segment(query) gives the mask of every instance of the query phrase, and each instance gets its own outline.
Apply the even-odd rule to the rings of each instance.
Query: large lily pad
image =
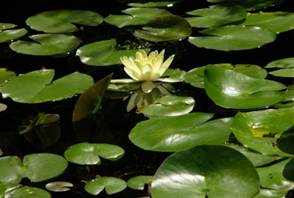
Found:
[[[65,152],[64,155],[67,160],[73,163],[84,165],[90,165],[101,164],[101,160],[100,157],[101,157],[108,160],[114,161],[120,159],[124,154],[124,150],[120,147],[115,145],[107,144],[82,143],[78,143],[69,147]]]
[[[258,48],[266,44],[274,41],[276,37],[275,33],[265,29],[255,26],[230,25],[231,26],[226,26],[218,28],[205,30],[201,32],[209,36],[190,37],[188,41],[192,44],[203,48],[219,50],[223,51],[227,51],[242,50]]]
[[[51,196],[48,192],[42,189],[34,187],[25,186],[23,187],[14,189],[16,190],[11,191],[6,194],[5,193],[5,197],[14,198],[46,198],[50,198]]]
[[[282,12],[262,12],[260,13],[250,13],[248,14],[245,22],[244,21],[244,25],[258,26],[262,28],[267,29],[273,32],[278,33],[288,31],[294,29],[294,13]]]
[[[233,149],[224,146],[202,145],[189,150],[176,153],[170,156],[161,164],[154,177],[152,184],[152,197],[157,198],[176,198],[180,197],[199,198],[203,198],[207,196],[209,198],[246,198],[253,197],[259,190],[259,179],[255,168],[247,158]]]
[[[180,40],[185,38],[189,36],[192,32],[192,30],[190,26],[187,21],[183,18],[179,16],[173,15],[166,15],[168,16],[164,16],[158,17],[151,21],[145,26],[141,30],[137,30],[134,32],[134,36],[143,39],[150,41],[157,42],[175,40]]]
[[[72,35],[58,34],[38,34],[28,37],[34,41],[24,41],[20,40],[12,43],[10,44],[10,48],[14,51],[18,53],[30,55],[41,56],[45,56],[60,55],[68,53],[75,49],[79,46],[80,42],[80,40],[76,37]]]
[[[205,84],[205,90],[208,96],[218,105],[227,108],[243,109],[265,107],[277,103],[284,99],[284,94],[280,91],[286,88],[284,85],[278,82],[262,79],[254,78],[232,70],[227,68],[220,67],[215,65],[211,65],[205,69],[205,74],[204,78]]]
[[[79,56],[80,60],[85,64],[93,66],[107,66],[111,65],[120,64],[120,57],[125,56],[134,56],[137,51],[137,49],[131,50],[121,50],[117,49],[117,44],[115,39],[111,39],[109,40],[105,40],[87,44],[81,47],[77,50],[76,55]]]
[[[72,97],[78,94],[82,93],[89,87],[93,84],[93,80],[91,76],[77,72],[68,75],[51,82],[54,76],[54,70],[43,69],[34,71],[12,78],[7,82],[3,83],[0,89],[1,94],[5,98],[9,97],[14,101],[22,103],[39,103],[51,101],[55,101],[64,99]]]
[[[92,180],[86,183],[85,187],[84,188],[87,192],[93,195],[97,195],[102,191],[105,189],[106,193],[109,195],[115,194],[124,190],[127,186],[126,182],[124,180],[114,177],[99,177],[97,178]]]
[[[244,146],[257,151],[265,155],[270,155],[291,156],[291,154],[286,153],[279,149],[277,145],[277,141],[281,134],[288,129],[294,125],[294,119],[293,121],[294,112],[294,108],[286,108],[282,109],[272,109],[268,110],[256,111],[245,113],[238,113],[234,118],[232,123],[231,128],[238,141],[242,143]]]
[[[19,29],[14,29],[0,30],[0,43],[6,42],[10,42],[11,41],[19,38],[27,34],[27,30],[24,28],[17,28]]]
[[[204,8],[191,11],[187,12],[187,14],[195,16],[193,17],[189,17],[185,18],[189,23],[192,27],[201,28],[209,28],[223,25],[235,22],[240,21],[246,18],[247,13],[245,9],[241,7],[233,6],[234,7],[220,6],[211,6],[208,8]]]
[[[127,26],[142,25],[144,25],[148,23],[153,20],[154,20],[154,18],[167,15],[171,15],[171,13],[166,10],[157,8],[128,8],[128,9],[121,11],[126,15],[110,15],[105,18],[104,21],[108,23],[116,26],[120,28]]]
[[[136,125],[131,131],[129,135],[129,139],[137,146],[146,150],[159,151],[172,152],[184,150],[191,148],[198,145],[209,144],[222,144],[227,140],[230,133],[231,132],[229,128],[231,119],[227,118],[208,121],[213,115],[206,113],[191,113],[186,115],[181,116],[152,118],[146,121],[141,122]]]
[[[73,24],[91,26],[96,26],[103,22],[103,17],[99,14],[95,12],[91,11],[81,10],[53,10],[51,11],[47,11],[34,15],[30,17],[26,20],[26,24],[35,30],[42,31],[48,33],[69,33],[77,31],[79,29]]]

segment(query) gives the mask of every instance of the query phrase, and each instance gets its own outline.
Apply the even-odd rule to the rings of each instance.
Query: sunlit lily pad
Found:
[[[39,13],[30,17],[26,20],[26,24],[35,30],[42,31],[48,33],[69,33],[77,31],[79,29],[74,25],[96,26],[103,22],[103,17],[99,14],[95,12],[91,11],[81,10],[54,10],[50,11],[47,11]]]
[[[186,114],[190,113],[193,109],[194,108],[195,100],[191,97],[184,97],[178,96],[168,95],[160,98],[155,101],[154,103],[147,106],[143,108],[142,112],[145,116],[149,117],[162,116],[177,116]]]
[[[285,85],[278,82],[263,79],[253,78],[249,76],[232,70],[227,68],[220,67],[215,65],[211,65],[205,69],[205,90],[208,96],[218,105],[227,108],[243,109],[265,107],[279,102],[283,100],[285,94],[280,90],[286,89]]]
[[[129,179],[128,178],[127,185],[128,187],[132,189],[139,190],[144,190],[146,184],[151,184],[152,180],[153,180],[153,176],[149,176],[141,175],[140,176],[136,176]]]
[[[76,55],[79,56],[80,60],[85,64],[93,66],[108,66],[110,65],[121,64],[120,57],[125,56],[134,56],[137,51],[137,49],[131,50],[121,50],[117,49],[117,44],[115,39],[111,39],[109,40],[105,40],[87,44],[81,47],[77,50]]]
[[[14,198],[50,198],[51,196],[48,192],[42,189],[34,187],[24,186],[25,187],[18,188],[14,190],[9,192],[10,193],[5,194],[5,197]]]
[[[12,43],[10,44],[10,48],[14,51],[18,53],[30,55],[41,56],[45,56],[60,55],[68,53],[75,49],[79,46],[80,42],[80,40],[76,37],[72,35],[58,34],[38,34],[28,37],[34,41],[24,41],[20,40]]]
[[[152,184],[152,198],[177,198],[181,197],[198,198],[203,198],[206,196],[210,198],[246,198],[253,197],[259,190],[259,179],[255,168],[247,158],[233,149],[223,146],[211,146],[205,145],[203,146],[199,146],[189,150],[175,153],[170,156],[161,164],[154,177]]]
[[[19,183],[21,181],[22,177],[21,173],[20,172],[20,167],[22,166],[22,162],[21,161],[18,157],[14,156],[2,156],[4,157],[0,157],[0,183],[3,184],[10,184],[15,185]]]
[[[53,192],[63,192],[70,191],[71,189],[74,185],[72,183],[63,181],[54,181],[56,182],[51,182],[46,184],[46,186],[45,186],[47,190],[49,190]]]
[[[154,19],[154,18],[167,15],[171,15],[171,13],[166,10],[157,8],[128,8],[128,9],[121,11],[126,15],[110,15],[105,18],[104,21],[108,23],[116,26],[120,28],[127,26],[142,25],[144,25],[148,23]]]
[[[142,3],[137,2],[135,3],[128,3],[128,6],[135,7],[143,7],[147,8],[156,7],[173,7],[174,4],[180,1],[152,1],[148,2],[148,0],[145,4],[144,2]]]
[[[16,24],[8,23],[1,23],[0,21],[0,31],[8,29],[11,29],[17,27],[17,25]]]
[[[51,82],[54,76],[54,70],[44,69],[30,72],[25,74],[19,75],[2,84],[2,87],[0,87],[0,91],[5,99],[8,97],[17,102],[24,103],[39,103],[51,101],[55,101],[64,99],[72,97],[78,94],[82,93],[93,84],[93,80],[91,76],[77,72],[75,72]]]
[[[282,2],[279,0],[245,0],[247,1],[241,0],[207,0],[207,2],[216,3],[223,3],[228,6],[241,6],[247,9],[252,10],[263,9],[269,7],[274,6]]]
[[[124,190],[127,186],[126,182],[124,180],[114,177],[99,177],[97,178],[92,180],[86,183],[85,187],[84,188],[87,192],[93,195],[97,195],[102,191],[105,189],[106,193],[109,195],[115,194]]]
[[[0,103],[0,112],[5,111],[7,109],[7,105],[2,103]]]
[[[290,58],[285,58],[277,60],[275,60],[271,62],[266,65],[266,68],[281,68],[283,69],[294,68],[294,57],[288,57]]]
[[[273,109],[267,110],[255,111],[244,113],[238,113],[234,118],[232,123],[231,128],[238,141],[241,142],[244,146],[259,152],[265,155],[291,156],[291,154],[286,153],[279,149],[277,145],[277,141],[281,134],[288,129],[294,125],[294,119],[293,121],[294,112],[294,108],[285,108],[283,109]]]
[[[248,14],[245,22],[244,21],[244,25],[247,25],[258,26],[262,28],[267,29],[273,32],[278,33],[288,31],[294,29],[294,13],[282,12],[263,12],[259,13],[250,13]]]
[[[293,78],[294,76],[294,68],[291,68],[287,69],[280,69],[273,71],[270,72],[270,74],[274,76],[281,77]]]
[[[235,22],[240,21],[246,18],[247,13],[245,9],[241,7],[233,6],[234,7],[226,6],[211,6],[208,8],[203,8],[187,12],[187,14],[195,16],[193,17],[189,17],[185,18],[189,23],[192,27],[201,28],[209,28],[223,25],[228,24]]]
[[[27,30],[24,28],[20,28],[18,29],[14,29],[0,30],[0,43],[13,41],[14,40],[19,38],[27,34]]]
[[[150,41],[156,42],[165,41],[176,40],[180,40],[185,38],[189,36],[192,32],[192,30],[190,26],[187,21],[183,18],[179,16],[174,15],[170,15],[168,16],[164,16],[158,17],[151,21],[145,26],[141,30],[137,30],[134,32],[134,36],[143,39]]]
[[[253,26],[229,25],[231,26],[226,26],[212,29],[205,30],[201,32],[209,36],[190,37],[188,41],[192,44],[198,46],[196,47],[226,51],[242,50],[258,48],[266,44],[274,41],[276,37],[275,33],[272,32],[266,29],[263,29],[259,27]]]
[[[181,116],[169,117],[164,117],[152,118],[148,120],[140,122],[132,129],[129,135],[129,139],[137,146],[143,149],[148,150],[166,152],[172,152],[184,150],[191,148],[198,145],[209,144],[221,144],[225,142],[228,138],[229,134],[231,133],[230,128],[231,119],[229,118],[220,119],[208,121],[212,116],[212,114],[204,113],[192,113],[185,115]]]
[[[0,68],[0,87],[2,83],[7,80],[15,76],[16,75],[15,72],[7,70],[6,68]]]
[[[66,159],[70,162],[83,165],[93,165],[98,164],[98,166],[101,162],[100,156],[101,157],[108,160],[114,161],[120,159],[124,154],[124,150],[120,147],[115,145],[107,144],[82,143],[78,143],[69,147],[65,152],[64,155]]]
[[[285,198],[285,197],[287,193],[288,192],[276,190],[273,189],[261,188],[259,192],[256,196],[253,197],[256,198]]]

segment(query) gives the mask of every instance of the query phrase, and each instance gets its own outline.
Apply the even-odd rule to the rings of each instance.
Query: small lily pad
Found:
[[[49,190],[53,192],[63,192],[70,191],[73,186],[73,184],[69,182],[61,181],[54,181],[56,182],[51,182],[46,184],[46,186],[45,186],[47,190]]]
[[[48,192],[42,189],[34,187],[24,186],[25,187],[17,188],[15,190],[8,192],[10,193],[5,194],[5,197],[14,198],[46,198],[50,198],[51,196]]]
[[[144,190],[146,184],[151,184],[152,180],[153,180],[153,176],[149,176],[141,175],[140,176],[136,176],[129,179],[128,178],[127,185],[127,186],[132,189],[139,190]]]
[[[91,11],[81,10],[53,10],[51,11],[47,11],[34,15],[30,17],[26,20],[26,24],[35,30],[42,31],[48,33],[69,33],[77,31],[78,29],[74,24],[80,25],[91,26],[96,26],[102,23],[103,21],[103,17],[99,14],[95,12]]]
[[[82,143],[78,143],[69,147],[65,152],[64,155],[66,159],[70,162],[83,165],[93,165],[97,164],[97,165],[101,164],[101,162],[100,157],[101,157],[108,160],[114,161],[120,159],[124,154],[124,150],[120,147],[115,145],[107,144]]]
[[[273,71],[270,72],[270,74],[274,76],[281,77],[293,78],[294,76],[294,68],[291,68],[287,69],[281,69]]]
[[[20,40],[12,43],[10,44],[10,48],[14,51],[18,53],[37,56],[45,56],[60,55],[68,53],[75,49],[79,46],[80,42],[80,40],[76,37],[72,35],[58,34],[38,34],[28,37],[34,41],[24,41]]]
[[[8,29],[11,29],[17,27],[17,25],[16,24],[8,23],[0,23],[0,31]]]
[[[148,2],[148,1],[145,3],[128,3],[128,6],[133,7],[141,7],[145,8],[160,7],[171,7],[176,3],[180,1],[152,1]]]
[[[24,103],[39,103],[51,101],[55,101],[64,99],[72,97],[83,92],[93,84],[93,80],[91,76],[77,72],[68,75],[51,82],[53,78],[54,74],[54,70],[44,69],[30,72],[25,74],[19,75],[2,84],[2,87],[0,87],[0,91],[4,99],[8,97],[17,102]]]
[[[81,47],[77,50],[76,55],[79,56],[80,60],[85,64],[93,66],[108,66],[118,64],[121,64],[120,57],[125,56],[134,56],[137,51],[137,49],[131,50],[119,50],[115,48],[117,48],[117,44],[115,39],[111,39],[109,40],[105,40],[87,44]]]
[[[27,34],[27,30],[24,28],[21,28],[17,29],[12,29],[4,30],[0,30],[0,43],[6,42],[10,42],[11,41],[19,38]]]
[[[0,103],[0,112],[5,111],[7,109],[7,105],[2,103]]]
[[[280,68],[285,69],[294,68],[294,57],[288,57],[290,58],[286,58],[275,60],[271,62],[266,65],[266,68]]]
[[[10,185],[8,184],[14,185],[18,184],[21,181],[22,177],[22,176],[19,170],[22,165],[21,161],[18,157],[14,156],[2,156],[4,157],[0,157],[0,182],[1,184]]]
[[[176,40],[180,40],[185,38],[189,36],[192,32],[192,30],[190,26],[187,21],[183,18],[179,16],[175,15],[171,15],[167,16],[164,16],[158,17],[151,21],[145,26],[141,30],[137,30],[134,32],[134,36],[143,39],[150,41],[156,42],[167,41]]]
[[[189,42],[194,45],[198,47],[217,50],[226,51],[244,50],[258,48],[266,44],[274,41],[276,37],[275,33],[265,29],[255,26],[228,25],[230,26],[226,26],[212,29],[205,30],[201,32],[209,36],[189,37]]]
[[[106,193],[109,195],[115,194],[124,190],[127,186],[126,182],[124,180],[114,177],[99,177],[97,178],[92,180],[86,183],[86,184],[84,188],[88,193],[93,195],[97,195],[102,191],[105,189]]]

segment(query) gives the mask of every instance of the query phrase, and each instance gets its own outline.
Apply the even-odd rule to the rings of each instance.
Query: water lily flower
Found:
[[[172,62],[174,58],[174,55],[170,56],[167,60],[164,61],[164,56],[165,50],[162,50],[159,54],[157,50],[156,51],[152,51],[148,56],[144,50],[140,50],[136,53],[135,57],[131,56],[131,57],[124,56],[120,58],[120,59],[124,66],[124,70],[133,80],[138,81],[155,81],[159,79],[164,73],[168,68]]]

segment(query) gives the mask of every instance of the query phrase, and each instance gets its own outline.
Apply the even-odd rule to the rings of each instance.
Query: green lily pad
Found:
[[[48,33],[69,33],[73,32],[78,31],[78,29],[74,24],[80,25],[91,26],[97,26],[103,22],[103,17],[99,14],[95,12],[91,11],[81,10],[53,10],[51,11],[47,11],[39,13],[30,17],[26,20],[26,24],[32,28],[33,29],[38,31],[42,31]]]
[[[8,23],[1,23],[0,21],[0,31],[8,29],[11,29],[17,27],[17,25],[16,24]]]
[[[241,6],[247,9],[252,10],[264,9],[268,7],[274,6],[282,2],[279,0],[245,0],[247,1],[241,0],[207,0],[207,2],[216,3],[224,3],[224,5],[229,6]]]
[[[235,136],[244,146],[259,152],[265,155],[291,156],[291,154],[286,153],[279,149],[277,145],[277,141],[284,131],[285,131],[294,125],[294,119],[293,121],[294,112],[294,108],[285,108],[281,109],[273,109],[257,111],[254,111],[246,113],[238,113],[234,118],[232,123],[231,128]]]
[[[0,68],[0,87],[2,83],[11,78],[15,76],[16,76],[15,72],[7,70],[6,68]]]
[[[7,109],[7,105],[3,104],[4,103],[0,103],[0,112],[5,111]]]
[[[124,150],[120,147],[115,145],[107,144],[82,143],[78,143],[78,144],[73,145],[68,148],[67,149],[64,154],[65,158],[70,162],[83,165],[90,165],[101,164],[101,160],[100,160],[99,156],[103,158],[108,160],[115,161],[121,158],[124,154]]]
[[[171,13],[166,10],[157,8],[128,8],[128,9],[121,11],[126,15],[110,15],[105,18],[104,21],[108,23],[116,26],[120,28],[127,26],[141,25],[145,25],[154,19],[154,18],[167,15],[171,15]]]
[[[286,58],[275,60],[271,62],[266,65],[266,68],[280,68],[285,69],[294,68],[294,57],[289,57],[291,58]]]
[[[176,3],[180,1],[150,1],[152,2],[140,3],[128,3],[128,6],[133,7],[151,8],[152,7],[171,7]]]
[[[272,32],[266,29],[263,29],[259,27],[253,26],[231,25],[212,29],[205,30],[201,32],[209,36],[189,37],[188,41],[192,44],[197,46],[197,47],[217,50],[226,51],[244,50],[258,48],[266,44],[274,41],[276,37],[275,33]]]
[[[18,157],[14,156],[2,156],[4,157],[0,157],[0,182],[1,184],[10,185],[15,185],[19,183],[22,179],[22,176],[19,170],[22,165],[21,161]]]
[[[155,175],[152,184],[152,198],[176,198],[180,197],[199,198],[209,197],[210,198],[246,198],[253,197],[259,190],[259,179],[255,168],[247,158],[235,150],[225,146],[205,145],[170,155],[161,165]]]
[[[97,178],[92,180],[86,183],[84,190],[93,195],[97,195],[102,191],[105,189],[106,193],[109,195],[115,194],[124,190],[127,186],[126,182],[124,180],[114,177],[99,177]]]
[[[164,16],[158,17],[151,21],[145,26],[141,30],[137,30],[134,32],[134,36],[135,36],[142,39],[155,42],[167,41],[176,40],[180,40],[185,38],[189,36],[192,32],[192,30],[190,26],[187,21],[183,18],[179,16],[175,15],[166,15],[168,16]]]
[[[166,152],[172,152],[185,150],[194,147],[198,145],[209,144],[221,144],[225,142],[231,132],[229,128],[230,127],[231,119],[229,118],[220,119],[208,121],[212,116],[212,114],[204,113],[191,113],[186,115],[181,116],[169,117],[164,117],[152,118],[148,120],[140,122],[132,129],[129,135],[129,138],[133,144],[143,149],[148,150]]]
[[[246,20],[244,23],[244,25],[254,26],[258,26],[262,28],[267,29],[273,32],[278,33],[284,32],[286,31],[293,30],[294,28],[294,13],[284,12],[262,12],[260,13],[248,13]]]
[[[45,186],[47,190],[54,192],[63,192],[70,191],[71,189],[74,185],[72,183],[63,181],[54,181],[56,182],[51,182],[46,184],[46,186]]]
[[[141,175],[140,176],[136,176],[129,179],[128,178],[127,185],[128,187],[135,190],[144,190],[146,184],[151,184],[152,180],[153,180],[153,176],[149,176]]]
[[[149,117],[164,116],[177,116],[184,115],[189,113],[193,110],[195,102],[195,100],[191,97],[186,97],[178,96],[168,95],[162,97],[158,99],[152,104],[149,105],[143,108],[142,112],[145,116]]]
[[[47,180],[62,174],[67,167],[68,164],[66,160],[61,156],[55,154],[45,153],[37,153],[39,154],[35,154],[25,155],[23,159],[24,170],[23,174],[27,177],[33,182],[38,182]]]
[[[286,89],[284,85],[278,82],[262,79],[254,78],[232,70],[227,68],[220,67],[215,65],[211,65],[205,69],[204,81],[205,83],[205,90],[210,99],[211,99],[218,105],[225,108],[245,109],[252,108],[256,108],[268,106],[282,101],[284,97],[284,93],[279,90]]]
[[[188,83],[193,86],[199,88],[204,88],[204,71],[206,67],[207,66],[200,66],[202,67],[198,67],[191,70],[187,72],[184,76],[184,82]]]
[[[287,193],[288,192],[276,190],[270,189],[265,189],[261,188],[259,193],[255,196],[253,197],[256,198],[285,198],[285,197]]]
[[[98,112],[99,111],[102,100],[106,91],[112,75],[109,75],[104,78],[98,81],[84,92],[79,98],[76,103],[74,108],[72,120],[74,122],[80,121]]]
[[[118,64],[121,64],[120,57],[125,56],[134,56],[137,51],[137,49],[131,50],[119,50],[115,48],[117,48],[117,44],[115,39],[111,39],[109,40],[105,40],[87,44],[81,47],[77,50],[76,54],[84,64],[94,66],[106,66]]]
[[[281,77],[293,78],[294,76],[294,68],[291,68],[287,69],[281,69],[273,71],[270,72],[270,74],[274,76]]]
[[[186,72],[177,68],[178,69],[170,69],[170,68],[166,70],[161,78],[167,78],[171,80],[171,81],[178,82],[182,82],[184,79],[184,75],[185,77]]]
[[[0,43],[6,42],[10,42],[11,41],[19,38],[27,34],[27,30],[24,28],[21,28],[17,29],[12,29],[4,30],[0,30]]]
[[[294,127],[289,128],[287,131],[286,131],[283,133],[282,134],[277,141],[277,145],[282,151],[287,153],[294,154],[294,144],[293,146],[294,138]]]
[[[18,188],[6,194],[5,193],[5,197],[14,198],[50,198],[51,196],[48,192],[42,189],[34,187],[24,186],[25,187]]]
[[[80,40],[76,37],[72,35],[58,34],[38,34],[28,37],[34,41],[23,41],[21,40],[11,43],[9,47],[14,51],[18,53],[37,56],[45,56],[60,55],[68,53],[72,51],[78,47],[80,43]]]
[[[72,97],[78,94],[82,93],[93,84],[93,80],[91,76],[77,72],[75,72],[51,82],[53,78],[54,74],[54,70],[48,69],[42,69],[23,74],[16,77],[12,78],[7,82],[3,83],[0,88],[3,98],[9,97],[13,100],[17,102],[24,103],[39,103],[51,101],[55,101],[64,99]]]
[[[221,6],[215,5],[217,6],[211,6],[208,8],[204,8],[191,11],[187,12],[187,14],[195,16],[196,17],[189,17],[185,18],[189,23],[192,27],[201,28],[209,28],[213,27],[220,26],[231,23],[240,21],[246,18],[247,14],[246,10],[244,8],[236,6],[231,7],[227,6]]]

